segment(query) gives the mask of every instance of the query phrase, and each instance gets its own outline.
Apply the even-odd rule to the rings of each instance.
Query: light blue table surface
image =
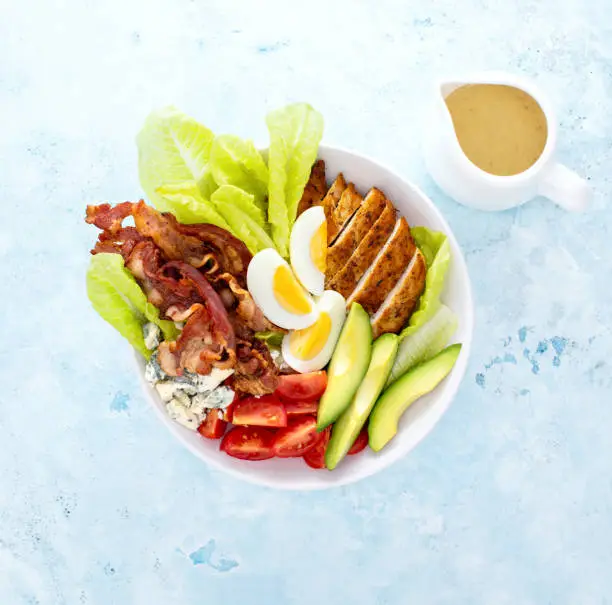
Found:
[[[4,605],[379,604],[601,605],[612,602],[612,253],[610,197],[612,190],[612,12],[609,0],[484,0],[288,2],[154,0],[8,1],[0,18],[0,312],[0,603]],[[266,140],[264,114],[294,99],[311,101],[326,117],[325,142],[368,153],[422,186],[444,212],[464,251],[475,290],[477,324],[470,366],[455,402],[431,435],[405,459],[373,478],[348,487],[317,493],[285,493],[252,486],[213,471],[181,447],[158,421],[140,391],[129,347],[88,307],[83,278],[95,230],[82,222],[86,202],[140,197],[134,136],[150,109],[172,102],[216,130]],[[506,69],[536,77],[558,108],[560,159],[589,177],[596,193],[592,211],[573,216],[540,199],[504,213],[486,214],[460,207],[440,193],[425,173],[419,143],[429,86],[436,76],[486,68]]]

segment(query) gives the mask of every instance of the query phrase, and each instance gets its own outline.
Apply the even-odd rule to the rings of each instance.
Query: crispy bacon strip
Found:
[[[246,277],[246,272],[252,256],[245,244],[240,240],[233,236],[226,230],[211,224],[199,224],[185,225],[177,222],[177,227],[180,232],[186,235],[197,237],[215,256],[218,260],[220,270],[231,274],[237,277],[241,283]]]
[[[107,203],[96,205],[88,205],[86,211],[86,223],[93,224],[100,229],[114,233],[120,230],[123,220],[132,214],[132,208],[133,204],[129,201],[112,206]]]
[[[95,247],[91,250],[91,254],[95,254],[104,252],[121,254],[126,262],[128,260],[135,246],[139,243],[147,240],[147,238],[141,235],[135,227],[122,227],[115,232],[109,231],[102,231],[99,235]]]
[[[158,360],[163,371],[172,376],[182,375],[184,371],[206,375],[210,373],[213,367],[224,369],[235,367],[236,359],[236,354],[234,349],[230,347],[225,335],[220,334],[206,308],[202,305],[194,305],[195,309],[188,319],[177,341],[171,342],[165,341],[160,344],[158,351]]]
[[[261,310],[255,303],[250,293],[240,285],[235,277],[228,273],[224,273],[217,276],[216,284],[223,282],[228,286],[233,296],[237,302],[235,309],[235,316],[247,327],[253,331],[277,331],[285,333],[287,332],[267,320]]]
[[[177,222],[174,216],[168,213],[161,214],[141,201],[134,206],[133,213],[136,227],[143,236],[150,237],[169,260],[182,260],[212,275],[219,271],[231,273],[241,280],[245,279],[247,269],[251,256],[245,245],[225,230],[209,224],[185,225]]]
[[[266,345],[256,339],[240,340],[237,345],[236,352],[237,359],[233,381],[234,390],[253,395],[262,395],[273,392],[278,385],[278,370]]]
[[[233,327],[227,313],[219,296],[200,272],[195,268],[181,261],[172,261],[164,265],[161,271],[168,285],[172,279],[183,292],[190,286],[204,304],[195,304],[190,307],[191,312],[177,342],[163,342],[159,348],[159,359],[161,368],[171,376],[181,375],[184,370],[204,374],[210,373],[212,367],[227,368],[235,367],[236,359],[236,341]]]

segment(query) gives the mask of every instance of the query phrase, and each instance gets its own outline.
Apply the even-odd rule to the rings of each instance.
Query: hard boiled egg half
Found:
[[[317,371],[326,366],[330,359],[337,343],[346,315],[346,303],[344,297],[336,291],[327,290],[319,297],[316,304],[318,312],[318,317],[315,323],[308,327],[303,329],[293,331],[283,337],[282,350],[283,358],[289,366],[298,372],[303,373]]]
[[[247,286],[256,304],[261,310],[267,319],[281,328],[292,329],[304,329],[315,323],[320,313],[312,298],[296,278],[288,263],[272,248],[259,251],[250,261],[247,272]]]
[[[306,289],[313,294],[322,295],[324,291],[324,286],[327,252],[327,224],[324,209],[320,206],[315,206],[300,214],[293,226],[290,237],[290,261],[295,274]]]

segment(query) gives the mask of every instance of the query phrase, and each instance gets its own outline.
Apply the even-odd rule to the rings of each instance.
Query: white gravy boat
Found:
[[[592,192],[587,182],[576,173],[554,159],[557,135],[557,123],[551,104],[531,80],[515,75],[499,72],[487,72],[473,76],[439,83],[435,90],[432,115],[425,133],[424,149],[426,166],[433,179],[444,192],[462,204],[482,210],[502,210],[522,204],[538,195],[545,196],[563,208],[574,211],[583,211],[589,206],[592,196]],[[445,99],[452,92],[465,84],[503,84],[521,89],[538,102],[547,119],[548,135],[544,150],[536,162],[523,172],[512,176],[498,176],[485,172],[471,162],[460,147]]]

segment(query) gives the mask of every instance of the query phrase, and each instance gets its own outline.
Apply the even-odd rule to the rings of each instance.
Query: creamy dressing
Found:
[[[511,86],[491,84],[471,84],[460,87],[447,96],[445,101],[451,115],[456,135],[461,148],[470,161],[483,170],[493,175],[504,176],[516,175],[526,170],[535,163],[542,153],[546,144],[548,133],[546,116],[535,99],[522,90]]]

